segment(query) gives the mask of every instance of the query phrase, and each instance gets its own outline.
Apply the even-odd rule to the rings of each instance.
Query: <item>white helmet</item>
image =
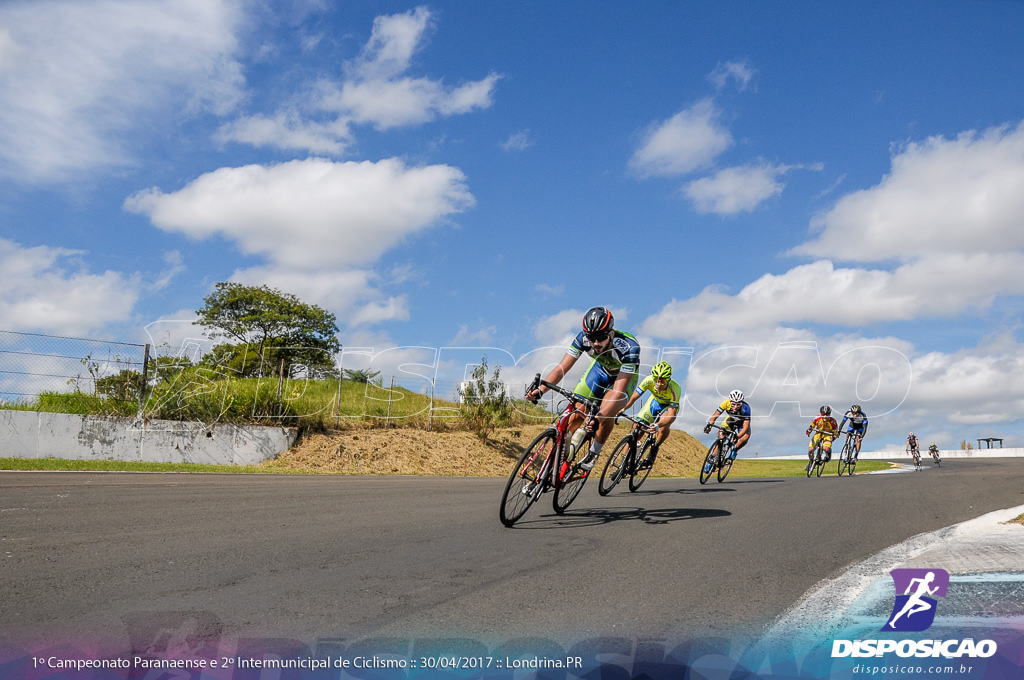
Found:
[[[743,401],[744,395],[742,391],[737,389],[730,392],[729,399],[734,402],[739,402]]]

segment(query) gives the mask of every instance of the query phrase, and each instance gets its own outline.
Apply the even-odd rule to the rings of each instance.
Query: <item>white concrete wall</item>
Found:
[[[233,465],[255,465],[285,451],[295,442],[297,432],[294,428],[224,425],[209,427],[201,423],[90,416],[20,411],[0,410],[0,457],[25,458],[53,458],[80,460],[102,460]]]
[[[979,459],[984,458],[1024,457],[1024,448],[992,448],[994,449],[950,450],[939,450],[940,459],[969,458]],[[861,451],[859,458],[863,460],[876,460],[913,461],[904,450],[884,450],[882,451]],[[791,455],[775,457],[779,460],[786,460],[807,459],[806,453],[802,455]],[[923,460],[930,460],[930,455],[925,448],[922,452]],[[838,449],[833,447],[833,460],[837,454]]]

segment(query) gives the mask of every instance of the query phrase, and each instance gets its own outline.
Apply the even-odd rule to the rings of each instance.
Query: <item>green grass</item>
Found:
[[[728,479],[736,477],[743,478],[772,477],[795,477],[806,476],[806,460],[773,460],[769,458],[761,459],[749,459],[737,458]],[[858,463],[854,474],[890,469],[891,465],[885,461],[863,460]],[[827,464],[821,476],[829,475],[835,476],[838,468],[838,463],[834,460]]]
[[[71,460],[51,458],[30,459],[22,458],[0,458],[0,470],[65,471],[101,471],[124,472],[173,472],[238,473],[267,473],[268,471],[255,466],[213,465],[205,464],[133,462],[101,460]]]

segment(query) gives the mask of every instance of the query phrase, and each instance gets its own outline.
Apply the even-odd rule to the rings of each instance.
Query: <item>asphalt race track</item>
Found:
[[[565,516],[554,515],[546,494],[513,529],[500,525],[497,508],[505,479],[451,478],[0,472],[0,638],[20,645],[79,643],[141,648],[166,631],[185,625],[210,639],[287,638],[312,646],[316,641],[463,636],[489,644],[521,637],[576,640],[600,636],[682,638],[761,631],[819,581],[906,538],[1024,503],[1024,459],[949,460],[916,473],[836,477],[834,463],[823,478],[732,480],[700,486],[696,479],[650,479],[639,493],[629,494],[625,482],[603,499],[592,481]]]

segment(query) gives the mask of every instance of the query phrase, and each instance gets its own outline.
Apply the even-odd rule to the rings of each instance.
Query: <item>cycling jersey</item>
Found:
[[[596,356],[590,341],[584,331],[580,331],[574,339],[566,352],[576,358],[585,353],[593,357],[595,362],[614,380],[620,371],[627,373],[638,374],[640,362],[640,345],[633,335],[616,329],[609,349]]]
[[[648,376],[635,388],[635,395],[639,397],[646,391],[650,391],[651,395],[637,416],[646,422],[651,423],[666,408],[678,408],[681,400],[682,392],[681,388],[677,382],[673,380],[666,381],[666,387],[662,390],[657,390],[653,376]]]
[[[862,436],[866,433],[868,422],[868,418],[862,411],[856,414],[851,411],[847,411],[844,415],[838,429],[842,431],[847,422],[849,422],[849,431]]]
[[[833,437],[838,433],[839,429],[837,422],[833,417],[829,416],[819,415],[812,423],[811,428],[814,429],[821,430],[825,436]]]
[[[677,382],[673,380],[668,380],[666,386],[663,390],[657,390],[653,376],[648,376],[639,383],[634,392],[638,396],[642,395],[645,391],[649,391],[654,399],[658,401],[662,406],[678,408],[681,400],[682,392],[681,388]]]
[[[743,422],[749,422],[751,415],[751,410],[749,404],[745,401],[740,402],[739,406],[733,408],[733,403],[730,399],[726,399],[719,405],[718,410],[727,415],[726,420],[723,426],[726,429],[742,429]]]
[[[615,329],[610,349],[595,355],[593,348],[584,331],[579,332],[566,352],[576,358],[585,353],[593,357],[593,361],[574,389],[575,394],[600,400],[614,383],[619,373],[630,374],[630,379],[626,388],[627,392],[633,389],[638,379],[640,360],[640,345],[633,335]]]

